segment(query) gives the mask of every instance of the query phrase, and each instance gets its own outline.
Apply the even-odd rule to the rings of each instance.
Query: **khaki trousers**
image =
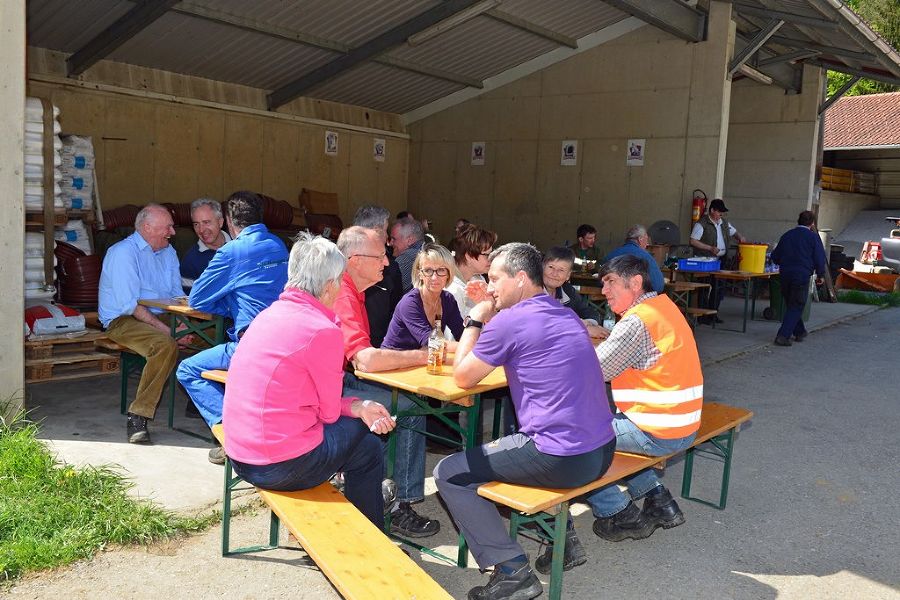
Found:
[[[113,340],[145,358],[147,362],[142,373],[135,399],[126,412],[153,419],[160,401],[162,391],[178,359],[178,347],[176,341],[168,334],[129,315],[124,315],[113,320],[107,329],[107,335]]]

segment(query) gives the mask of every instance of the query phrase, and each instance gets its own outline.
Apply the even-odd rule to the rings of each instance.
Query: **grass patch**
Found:
[[[0,581],[13,579],[28,571],[58,567],[89,556],[111,544],[147,543],[206,528],[216,520],[216,514],[195,518],[178,516],[148,502],[136,500],[125,493],[132,486],[124,477],[106,468],[89,467],[80,469],[58,463],[48,450],[36,437],[38,426],[19,415],[10,419],[0,418]]]
[[[896,292],[886,293],[871,292],[859,290],[848,290],[844,291],[839,291],[837,295],[838,301],[848,303],[880,306],[885,305],[895,307],[900,306],[900,293]]]

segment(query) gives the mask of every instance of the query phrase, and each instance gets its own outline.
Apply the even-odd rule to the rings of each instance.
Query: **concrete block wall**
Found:
[[[729,219],[747,239],[774,244],[785,230],[795,225],[798,213],[812,206],[819,126],[817,112],[822,92],[822,70],[805,67],[801,94],[786,95],[780,87],[763,85],[747,79],[732,84],[723,196],[730,210]]]
[[[575,238],[575,228],[584,221],[598,228],[598,245],[605,250],[621,244],[625,229],[636,221],[649,225],[662,218],[677,223],[687,241],[691,191],[697,187],[711,190],[721,185],[723,132],[727,124],[727,86],[724,74],[731,48],[730,5],[716,2],[709,41],[692,45],[648,25],[478,97],[411,124],[409,208],[435,221],[440,239],[448,239],[456,217],[466,217],[498,232],[501,241],[528,240],[543,248]],[[647,139],[644,167],[626,167],[626,147],[629,138]],[[560,166],[561,142],[569,139],[578,140],[578,166]],[[486,141],[485,166],[470,165],[471,143]]]

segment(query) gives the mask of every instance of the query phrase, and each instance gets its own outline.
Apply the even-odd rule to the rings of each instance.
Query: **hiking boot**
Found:
[[[792,345],[792,343],[790,339],[779,335],[775,337],[774,344],[780,346],[788,347]]]
[[[222,446],[216,446],[210,450],[208,454],[208,458],[209,462],[219,465],[224,465],[226,461],[227,457],[225,450]]]
[[[127,437],[129,443],[150,443],[150,438],[148,430],[148,419],[142,416],[129,413],[127,415]]]
[[[659,486],[656,490],[662,490],[655,494],[646,496],[644,502],[642,512],[643,516],[655,527],[661,527],[668,529],[681,525],[685,522],[684,516],[677,503],[674,499],[669,491],[663,486]]]
[[[593,530],[596,535],[609,541],[617,542],[628,538],[637,540],[649,537],[655,529],[653,523],[649,522],[642,512],[634,502],[629,502],[625,509],[609,517],[595,519],[593,526]]]
[[[487,585],[474,587],[469,591],[467,596],[468,600],[530,600],[540,595],[543,591],[540,583],[527,562],[511,574],[504,573],[499,567],[495,567]]]
[[[186,404],[184,413],[186,418],[197,419],[201,419],[202,415],[201,414],[194,403],[189,400]]]
[[[584,548],[577,536],[573,528],[566,531],[566,537],[563,564],[563,570],[568,571],[586,562],[587,558]],[[552,556],[554,544],[548,543],[541,554],[535,561],[534,566],[537,571],[543,574],[550,574],[552,567]]]
[[[391,512],[391,532],[413,538],[417,538],[428,537],[436,534],[440,530],[440,525],[438,521],[426,518],[416,513],[408,502],[401,502],[396,509]]]

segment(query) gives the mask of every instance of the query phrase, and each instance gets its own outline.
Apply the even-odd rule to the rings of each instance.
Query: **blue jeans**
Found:
[[[182,384],[203,418],[210,427],[222,421],[224,393],[225,385],[201,378],[202,371],[213,370],[227,370],[238,342],[228,342],[205,350],[183,360],[178,367],[176,373],[178,381]]]
[[[425,453],[425,437],[418,431],[425,431],[426,416],[409,416],[398,419],[397,428],[393,434],[397,436],[394,478],[397,488],[397,500],[401,502],[414,502],[424,499]],[[361,399],[375,401],[390,410],[392,393],[387,387],[361,380],[351,373],[344,373],[343,397],[355,396]],[[417,406],[401,393],[398,397],[398,410],[406,410]],[[387,458],[387,438],[384,438],[385,463]]]
[[[343,471],[345,479],[344,493],[347,499],[379,529],[384,527],[384,508],[381,488],[383,461],[379,439],[373,435],[359,418],[341,417],[335,423],[323,425],[323,442],[314,449],[299,457],[268,465],[252,465],[232,460],[234,471],[247,482],[264,489],[280,491],[293,491],[313,488],[327,481],[338,471]]]
[[[601,488],[586,496],[586,500],[590,506],[595,517],[600,518],[607,518],[625,509],[632,500],[636,501],[661,484],[653,468],[649,468],[621,481],[628,489],[628,495],[619,489],[618,483]],[[612,422],[613,427],[616,432],[616,450],[626,452],[651,456],[662,456],[688,448],[695,438],[695,434],[677,439],[663,439],[657,438],[641,430],[622,413],[616,413]]]

